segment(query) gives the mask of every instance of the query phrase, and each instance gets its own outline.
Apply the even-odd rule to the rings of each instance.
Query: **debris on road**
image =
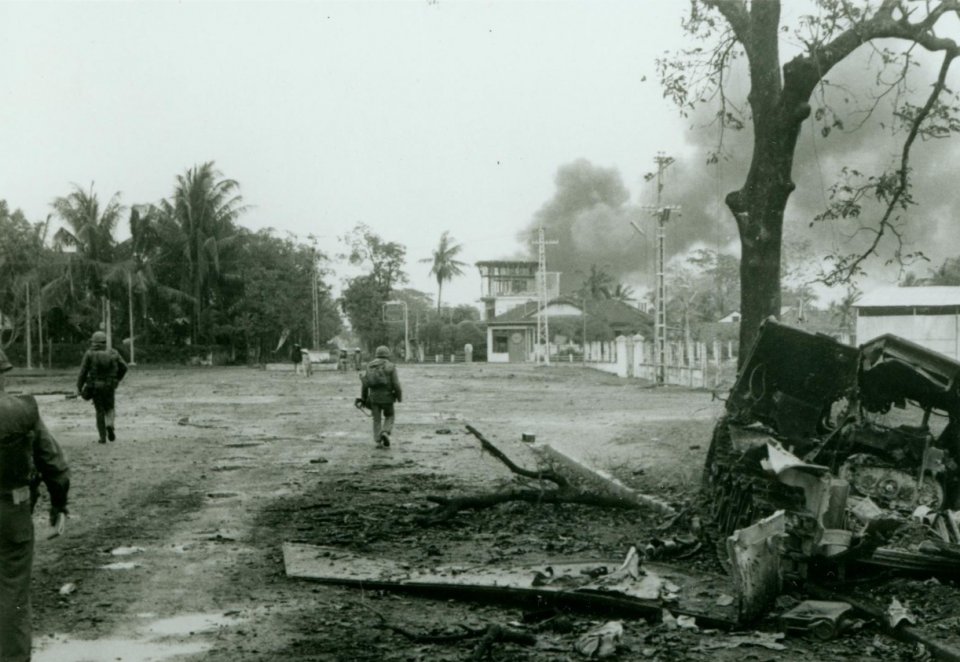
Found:
[[[675,515],[674,509],[658,498],[637,493],[604,472],[593,469],[545,444],[535,442],[529,446],[537,455],[544,467],[536,470],[525,469],[514,462],[475,428],[467,424],[466,430],[480,441],[483,450],[502,462],[516,477],[536,482],[529,487],[455,497],[432,495],[426,498],[437,507],[422,516],[419,521],[426,524],[448,520],[460,511],[488,508],[510,501],[524,501],[532,503],[573,503],[603,507],[630,509],[649,508],[668,516]],[[553,484],[554,488],[544,489],[544,481]]]
[[[452,565],[416,568],[404,563],[362,555],[338,548],[285,542],[283,556],[287,576],[326,584],[359,587],[369,590],[385,590],[444,598],[490,601],[534,606],[538,609],[561,607],[587,613],[605,612],[624,618],[642,618],[654,623],[660,621],[667,606],[673,614],[693,617],[704,627],[728,629],[738,623],[734,606],[716,606],[714,596],[726,589],[729,580],[721,576],[659,564],[640,564],[639,556],[633,548],[623,563],[567,562],[509,565],[488,564],[465,566]]]
[[[624,630],[622,622],[618,621],[610,621],[585,633],[578,638],[575,644],[575,651],[589,659],[600,659],[609,657],[615,654],[623,636]]]
[[[825,641],[834,638],[843,630],[853,611],[852,605],[845,602],[806,600],[799,604],[780,616],[781,625],[786,634],[799,635],[810,635],[817,639]]]
[[[960,394],[957,389],[960,363],[895,336],[881,336],[859,349],[770,320],[764,323],[726,402],[726,415],[717,423],[704,470],[703,493],[708,522],[718,541],[731,536],[740,542],[726,544],[744,620],[763,616],[778,593],[781,576],[804,582],[809,573],[831,573],[843,578],[850,568],[865,566],[924,571],[947,576],[960,576],[960,538],[957,514],[947,506],[960,501]],[[898,412],[893,423],[886,421],[892,406],[905,410],[909,405],[920,420],[910,420]],[[772,516],[779,518],[778,529],[762,533],[752,529]],[[931,416],[938,411],[947,419],[933,424]]]

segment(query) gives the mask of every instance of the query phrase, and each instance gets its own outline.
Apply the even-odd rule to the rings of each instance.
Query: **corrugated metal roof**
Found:
[[[903,287],[892,286],[879,288],[871,291],[862,296],[855,304],[856,308],[879,307],[922,307],[955,306],[960,305],[960,286],[937,286]]]

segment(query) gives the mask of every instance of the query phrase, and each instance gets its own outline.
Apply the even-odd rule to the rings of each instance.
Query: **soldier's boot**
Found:
[[[107,437],[111,442],[116,440],[116,437],[114,427],[114,413],[111,409],[111,411],[107,412],[105,416],[105,423],[106,433]]]
[[[98,412],[97,414],[96,423],[99,439],[99,443],[104,444],[106,443],[106,428],[103,415]]]

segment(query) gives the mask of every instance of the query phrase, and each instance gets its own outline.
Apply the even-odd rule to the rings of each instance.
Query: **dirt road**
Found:
[[[46,422],[64,447],[73,469],[72,514],[66,537],[47,541],[42,509],[38,509],[38,550],[34,585],[36,662],[191,660],[468,660],[471,643],[444,645],[413,642],[383,627],[371,606],[392,623],[418,632],[464,623],[478,626],[519,620],[520,609],[331,588],[285,578],[279,546],[286,540],[331,545],[413,563],[621,557],[630,545],[650,538],[654,516],[570,506],[549,507],[518,503],[462,515],[447,524],[424,528],[413,520],[427,505],[424,496],[494,488],[510,477],[462,428],[469,421],[517,460],[533,464],[519,438],[528,432],[613,473],[625,483],[678,500],[693,495],[712,424],[722,405],[706,392],[645,388],[639,383],[573,367],[475,366],[400,367],[407,397],[399,409],[393,448],[379,451],[370,439],[369,420],[351,406],[359,390],[356,375],[322,371],[307,379],[287,372],[235,368],[132,370],[118,393],[118,441],[97,445],[91,404],[56,393],[39,397]],[[812,659],[857,659],[873,634],[818,648],[791,641],[788,654],[758,648],[711,651],[702,642],[716,635],[669,632],[641,623],[626,623],[627,659],[740,659]],[[575,615],[567,631],[542,633],[540,649],[498,646],[494,660],[573,660],[571,643],[592,621]],[[9,389],[29,393],[67,391],[73,374],[26,375],[18,370]],[[895,660],[904,650],[891,646],[882,656]]]

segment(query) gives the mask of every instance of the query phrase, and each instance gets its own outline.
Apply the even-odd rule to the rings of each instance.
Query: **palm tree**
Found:
[[[602,268],[594,264],[591,265],[589,274],[582,283],[581,289],[592,299],[600,299],[609,298],[609,289],[613,282],[613,277]]]
[[[82,297],[99,297],[102,306],[104,325],[109,347],[112,341],[109,296],[105,279],[112,262],[115,244],[113,235],[124,209],[119,201],[120,193],[115,193],[102,209],[92,184],[88,193],[76,185],[70,194],[55,199],[52,205],[55,212],[66,224],[54,234],[54,246],[59,249],[66,247],[74,250],[67,262],[67,271],[65,275],[71,290],[78,281],[83,289]]]
[[[635,298],[635,294],[633,289],[631,286],[618,282],[613,290],[605,290],[606,297],[610,299],[627,302]]]
[[[161,227],[165,243],[174,247],[176,258],[183,261],[181,290],[190,292],[194,309],[193,329],[192,333],[195,343],[204,334],[201,328],[202,312],[212,303],[215,281],[221,274],[221,253],[237,242],[238,236],[234,222],[245,210],[237,181],[224,178],[211,161],[187,170],[186,174],[177,176],[175,189],[171,200],[163,200],[160,207],[164,220]]]
[[[423,263],[432,263],[430,274],[434,275],[438,284],[437,311],[439,315],[441,308],[441,302],[442,286],[444,281],[450,281],[455,277],[463,274],[462,267],[468,266],[455,258],[463,248],[461,244],[455,244],[449,236],[449,231],[445,231],[441,236],[438,246],[433,251],[431,257],[419,260]]]
[[[120,259],[112,265],[104,277],[106,282],[126,289],[130,340],[130,363],[135,364],[135,329],[134,325],[135,291],[140,297],[143,316],[146,320],[147,308],[147,295],[152,289],[165,299],[192,300],[190,296],[180,290],[160,284],[157,279],[153,269],[153,263],[157,257],[161,248],[161,239],[158,229],[159,209],[152,205],[134,205],[131,210],[129,218],[130,238],[119,246]]]

